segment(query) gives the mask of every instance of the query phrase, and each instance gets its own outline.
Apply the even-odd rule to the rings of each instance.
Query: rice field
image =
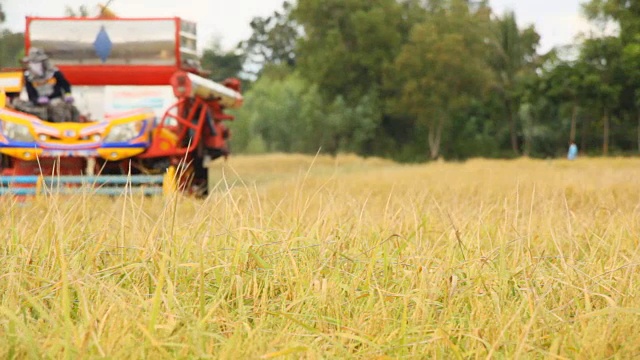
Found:
[[[640,357],[640,159],[519,160],[507,161],[477,159],[459,163],[437,162],[419,165],[400,165],[384,160],[343,155],[336,158],[273,154],[262,156],[235,156],[210,166],[210,176],[215,180],[208,199],[124,196],[112,198],[80,194],[69,197],[43,197],[21,203],[9,198],[0,199],[0,356],[9,359],[553,359],[627,359]]]

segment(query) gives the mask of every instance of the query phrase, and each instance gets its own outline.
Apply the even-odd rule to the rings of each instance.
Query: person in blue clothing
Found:
[[[577,158],[578,154],[578,148],[575,142],[571,142],[569,148],[567,156],[568,160],[574,160]]]

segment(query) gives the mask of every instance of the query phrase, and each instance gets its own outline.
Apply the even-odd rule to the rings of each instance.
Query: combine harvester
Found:
[[[91,186],[91,193],[114,195],[127,191],[153,195],[179,190],[187,193],[206,194],[208,179],[205,162],[228,156],[229,131],[223,122],[235,119],[223,111],[240,107],[243,101],[238,78],[231,78],[219,83],[209,80],[200,68],[196,48],[196,25],[180,18],[118,18],[108,10],[94,18],[48,18],[30,17],[26,18],[25,47],[27,53],[31,47],[42,48],[71,83],[79,120],[57,123],[46,121],[33,114],[20,111],[12,106],[19,97],[25,98],[22,69],[6,69],[0,73],[0,194],[29,195],[52,189],[66,193],[74,193]]]

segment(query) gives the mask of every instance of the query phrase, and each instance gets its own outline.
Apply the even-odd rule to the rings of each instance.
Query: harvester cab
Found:
[[[51,122],[34,112],[26,111],[15,105],[25,100],[23,72],[14,69],[0,73],[0,87],[6,99],[5,104],[0,97],[0,128],[0,193],[29,194],[36,192],[50,182],[70,184],[65,189],[71,192],[80,184],[99,184],[98,193],[115,194],[122,190],[122,184],[140,184],[144,193],[151,194],[173,189],[206,193],[208,185],[208,173],[203,162],[228,156],[229,131],[224,122],[234,120],[225,110],[239,108],[243,102],[238,79],[233,78],[218,82],[210,80],[200,68],[198,62],[196,24],[179,18],[118,18],[112,13],[94,18],[48,18],[26,17],[25,48],[27,52],[33,47],[42,48],[72,86],[76,116],[61,122]]]

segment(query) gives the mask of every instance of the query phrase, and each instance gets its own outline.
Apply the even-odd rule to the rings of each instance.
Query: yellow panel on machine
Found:
[[[121,160],[135,156],[145,151],[151,142],[151,132],[155,119],[155,114],[149,110],[134,111],[99,122],[77,123],[70,122],[54,123],[43,121],[32,115],[0,107],[0,153],[23,160],[33,160],[37,157],[51,157],[64,156],[85,157],[98,156],[111,161]]]
[[[0,70],[0,108],[5,108],[7,104],[7,93],[19,94],[22,90],[24,86],[24,77],[22,72],[18,71],[9,71],[1,72]]]
[[[0,72],[0,89],[4,90],[4,92],[9,93],[20,93],[22,90],[24,85],[23,82],[24,77],[22,72],[18,71],[12,71],[10,72]]]

